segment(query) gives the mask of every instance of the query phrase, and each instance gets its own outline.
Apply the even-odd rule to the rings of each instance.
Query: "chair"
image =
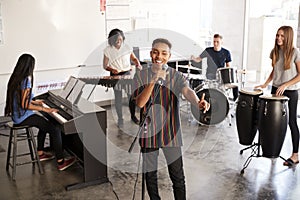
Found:
[[[41,164],[37,151],[37,147],[32,127],[28,126],[15,126],[12,122],[8,122],[7,125],[10,129],[9,141],[8,143],[7,156],[6,169],[8,173],[9,171],[9,167],[13,168],[12,169],[12,180],[15,180],[16,172],[16,167],[21,165],[28,164],[32,163],[34,167],[36,162],[37,163],[39,170],[40,175],[41,174],[45,174]],[[18,142],[23,141],[24,141],[27,140],[29,149],[29,152],[22,153],[18,153],[17,149],[18,143]],[[20,162],[17,161],[17,158],[26,156],[30,155],[31,159],[30,161]],[[12,163],[10,160],[12,157]]]

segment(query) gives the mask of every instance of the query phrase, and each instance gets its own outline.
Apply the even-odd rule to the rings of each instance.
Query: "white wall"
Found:
[[[3,91],[0,100],[0,105],[4,104],[7,80],[20,54],[26,52],[33,54],[36,58],[35,85],[49,81],[66,81],[70,75],[81,76],[94,75],[108,75],[102,68],[102,50],[106,46],[105,17],[100,11],[100,0],[94,0],[0,0],[4,37],[4,44],[0,46],[0,87]],[[241,65],[242,50],[244,1],[236,0],[214,0],[213,3],[208,3],[204,0],[188,0],[184,1],[174,0],[158,1],[134,0],[128,1],[131,5],[130,9],[132,18],[135,22],[134,31],[126,32],[127,40],[133,46],[150,45],[154,37],[170,37],[174,45],[174,50],[188,57],[192,54],[199,54],[205,48],[202,44],[203,31],[220,32],[224,37],[225,47],[231,50],[234,64]],[[105,88],[98,86],[92,98],[93,102],[112,98],[111,91],[104,93]],[[165,29],[164,33],[143,31],[140,36],[141,28],[156,29]],[[84,68],[77,68],[76,66],[84,64],[90,67]],[[206,10],[209,16],[204,16],[201,10]],[[181,41],[188,41],[187,44]]]
[[[231,51],[232,57],[232,66],[241,67],[242,65],[243,54],[244,22],[245,0],[213,0],[213,10],[212,31],[215,33],[220,33],[223,37],[223,46]]]
[[[200,17],[202,13],[200,12],[202,0],[188,0],[184,1],[178,0],[166,0],[162,1],[156,0],[148,1],[150,0],[132,0],[130,8],[130,18],[134,21],[134,25],[133,30],[144,29],[163,29],[170,30],[186,37],[194,41],[199,42],[200,36],[201,22],[202,18]],[[149,40],[146,34],[144,39]]]
[[[1,13],[3,26],[4,44],[0,46],[0,79],[1,81],[0,88],[2,92],[0,99],[0,114],[5,100],[6,87],[7,81],[14,67],[19,56],[24,52],[30,53],[36,58],[35,79],[35,87],[40,83],[57,81],[60,82],[68,79],[69,75],[74,75],[79,73],[76,66],[84,64],[89,65],[101,65],[102,61],[98,56],[103,52],[98,52],[98,54],[91,55],[94,50],[100,45],[106,42],[105,33],[105,18],[100,11],[100,1],[96,0],[20,0],[1,0]],[[103,73],[102,67],[99,67],[98,73]]]
[[[86,1],[84,0],[28,0],[24,1],[16,0],[10,0],[8,1],[2,1],[2,14],[4,37],[4,45],[0,45],[0,60],[1,64],[0,73],[7,73],[11,71],[19,55],[24,52],[28,52],[34,55],[37,60],[36,70],[72,67],[83,64],[91,51],[101,43],[105,41],[104,24],[104,15],[101,14],[99,8],[99,1],[95,0]],[[99,64],[98,60],[94,60],[92,64]]]

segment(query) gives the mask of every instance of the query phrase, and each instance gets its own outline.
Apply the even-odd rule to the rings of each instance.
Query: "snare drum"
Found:
[[[222,68],[218,68],[217,73],[218,80],[220,81],[220,84],[226,85],[224,86],[228,88],[237,87],[237,78],[236,69],[231,67],[226,67]]]
[[[243,88],[239,91],[239,95],[237,103],[236,112],[236,120],[237,128],[239,139],[239,143],[243,145],[251,145],[255,137],[257,131],[258,125],[258,100],[260,95],[262,95],[263,91],[261,90],[256,90]]]
[[[210,88],[212,89],[203,89],[197,92],[196,93],[200,100],[201,98],[203,93],[205,93],[205,100],[210,103],[210,109],[205,113],[197,107],[193,105],[191,105],[191,111],[193,116],[200,124],[207,125],[214,125],[219,123],[223,121],[226,117],[228,113],[229,109],[229,103],[226,96],[220,91],[217,89]]]
[[[260,134],[260,141],[263,153],[262,156],[269,158],[276,158],[279,156],[285,137],[287,128],[288,120],[288,115],[287,102],[289,98],[285,96],[265,95],[261,95],[259,98],[259,122],[258,127]]]

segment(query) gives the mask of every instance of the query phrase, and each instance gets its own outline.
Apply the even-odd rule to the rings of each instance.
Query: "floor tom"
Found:
[[[230,88],[237,87],[238,83],[237,80],[237,76],[236,69],[231,67],[224,67],[222,68],[218,68],[217,73],[217,78],[220,82],[220,84],[223,84],[226,88]]]

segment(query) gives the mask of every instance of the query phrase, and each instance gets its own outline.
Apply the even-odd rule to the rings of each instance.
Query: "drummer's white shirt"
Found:
[[[118,49],[113,46],[107,46],[104,50],[104,54],[109,60],[108,64],[113,67],[121,71],[128,71],[131,69],[130,56],[132,52],[132,48],[130,48],[130,46],[124,43],[123,43],[120,48],[121,49]]]
[[[290,67],[291,65],[290,69],[286,70],[284,70],[284,61],[283,52],[280,48],[279,53],[279,59],[276,63],[274,67],[273,82],[273,86],[278,87],[282,85],[284,83],[292,79],[298,74],[296,65],[295,63],[300,61],[300,54],[298,49],[296,48],[294,48],[293,56],[292,57]],[[300,88],[300,84],[299,82],[296,84],[292,85],[287,88],[287,90],[296,90]]]

